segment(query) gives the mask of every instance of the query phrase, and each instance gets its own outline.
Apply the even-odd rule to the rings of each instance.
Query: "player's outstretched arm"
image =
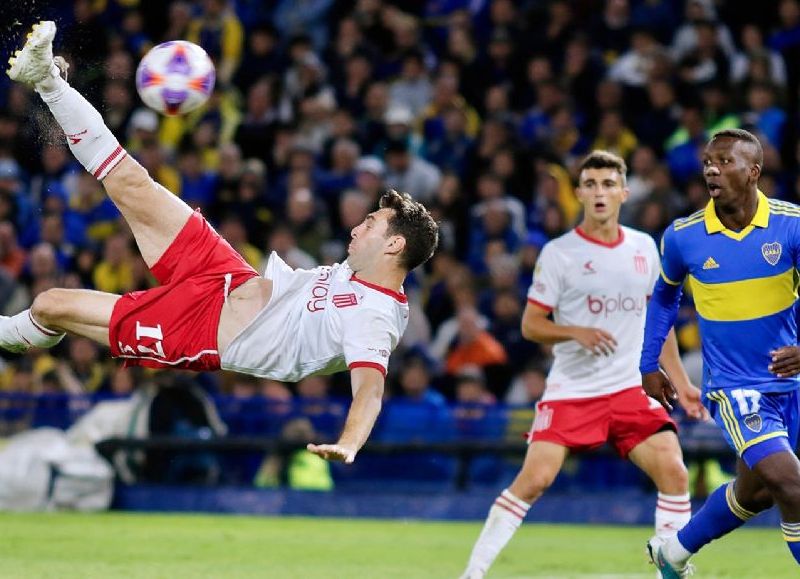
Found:
[[[708,413],[701,401],[701,392],[696,386],[692,384],[681,361],[679,350],[674,328],[671,328],[663,346],[659,362],[677,392],[678,400],[690,418],[699,420],[708,418]]]
[[[357,453],[365,443],[376,421],[381,409],[384,386],[384,375],[376,369],[365,367],[354,368],[350,373],[353,396],[353,401],[348,413],[343,431],[337,443],[320,445],[308,444],[307,449],[327,460],[349,463],[353,462]]]

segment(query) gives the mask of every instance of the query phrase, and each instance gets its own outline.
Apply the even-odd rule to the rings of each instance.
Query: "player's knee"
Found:
[[[37,295],[31,307],[31,312],[34,318],[44,324],[56,324],[65,318],[67,312],[69,307],[69,301],[66,297],[64,290],[57,288],[52,288]]]
[[[536,473],[526,476],[520,482],[517,496],[526,502],[530,503],[539,498],[552,484],[556,475],[548,472],[536,472]]]
[[[797,481],[789,481],[787,480],[780,483],[770,484],[769,488],[772,496],[776,502],[781,505],[789,505],[796,509],[800,509],[800,485],[797,484]]]
[[[688,491],[689,481],[688,471],[683,461],[680,456],[673,456],[665,464],[663,470],[664,474],[664,478],[671,482],[672,485],[682,493]]]
[[[759,469],[758,473],[771,496],[779,505],[791,505],[800,509],[800,474],[795,469],[785,468],[783,469]]]
[[[774,500],[769,490],[765,488],[761,488],[739,497],[739,492],[737,488],[737,501],[741,507],[751,512],[756,513],[766,510],[772,507],[774,503]]]

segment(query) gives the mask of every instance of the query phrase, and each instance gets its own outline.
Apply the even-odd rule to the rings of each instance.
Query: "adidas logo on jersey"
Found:
[[[714,257],[708,257],[706,261],[704,263],[702,269],[705,270],[715,269],[720,267],[718,263],[712,258]]]

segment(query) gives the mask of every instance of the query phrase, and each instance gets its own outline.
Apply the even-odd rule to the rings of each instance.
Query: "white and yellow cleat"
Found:
[[[17,50],[8,62],[10,66],[7,70],[8,76],[13,80],[26,84],[35,85],[50,76],[59,76],[59,70],[54,60],[52,44],[56,31],[56,24],[51,21],[41,21],[33,26],[32,30],[28,35],[25,43],[21,50]]]

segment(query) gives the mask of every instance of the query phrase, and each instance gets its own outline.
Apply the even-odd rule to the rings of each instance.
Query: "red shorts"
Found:
[[[639,385],[616,393],[596,397],[538,402],[536,408],[536,414],[529,440],[553,442],[575,451],[591,450],[609,442],[624,459],[636,445],[665,428],[677,431],[676,425],[660,404],[648,397]]]
[[[152,289],[125,294],[115,304],[109,326],[109,337],[112,356],[124,359],[127,365],[161,368],[176,368],[202,371],[219,369],[220,361],[217,344],[217,333],[222,306],[229,292],[258,274],[207,222],[199,213],[195,211],[158,262],[151,267],[151,271],[161,285]]]

